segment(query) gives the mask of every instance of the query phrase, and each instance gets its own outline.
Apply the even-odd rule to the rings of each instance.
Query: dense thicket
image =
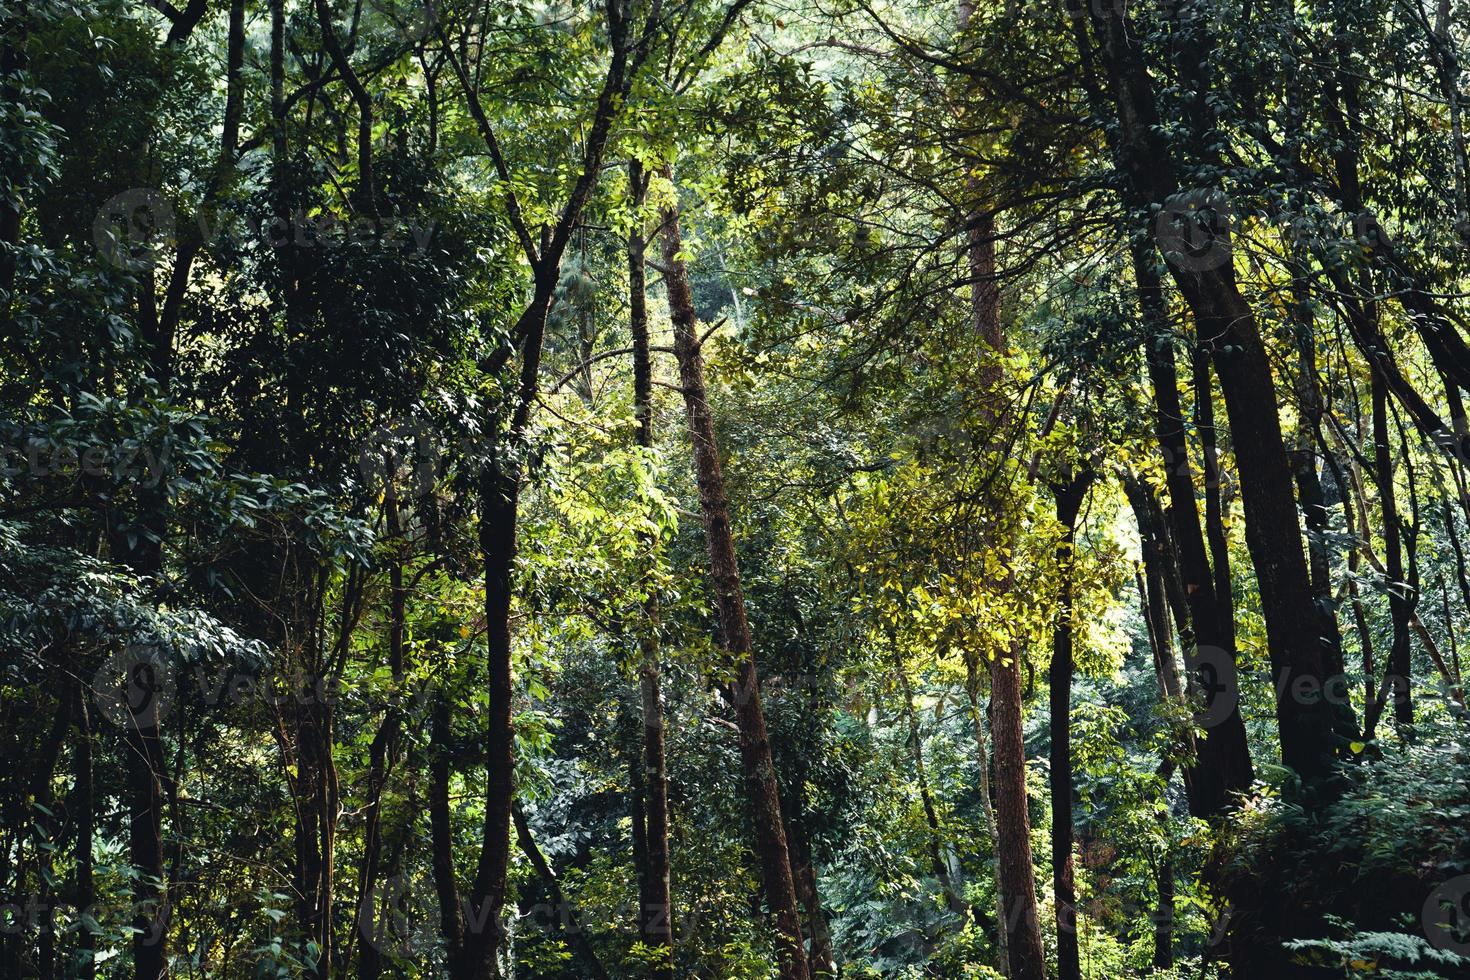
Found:
[[[785,4],[764,0],[73,0],[0,0],[0,798],[0,977],[603,977],[1470,977],[1470,768],[1461,648],[1470,626],[1470,166],[1465,121],[1470,12],[1462,0],[1212,0]]]

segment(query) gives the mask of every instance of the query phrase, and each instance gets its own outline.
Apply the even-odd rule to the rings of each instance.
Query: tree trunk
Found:
[[[1329,684],[1346,684],[1344,654],[1332,586],[1330,556],[1327,537],[1330,530],[1329,513],[1318,473],[1314,434],[1320,430],[1322,408],[1318,381],[1312,318],[1306,295],[1293,297],[1298,319],[1298,368],[1297,391],[1302,420],[1300,436],[1294,458],[1296,482],[1307,531],[1309,576],[1323,644],[1323,665]],[[1344,706],[1345,718],[1354,726],[1350,706]]]
[[[1141,485],[1135,484],[1127,490],[1137,516],[1144,545],[1145,570],[1135,573],[1141,612],[1153,658],[1157,686],[1162,703],[1182,702],[1184,697],[1174,660],[1173,643],[1161,593],[1162,587],[1156,558],[1151,558],[1149,541],[1151,522],[1146,516],[1146,509],[1140,506],[1143,489]],[[1160,969],[1172,969],[1174,958],[1172,944],[1174,927],[1175,869],[1172,852],[1167,850],[1154,869],[1157,903],[1153,916],[1154,934],[1153,966]],[[1167,806],[1168,783],[1176,766],[1170,749],[1166,749],[1160,766],[1165,806],[1158,816],[1159,823],[1166,832],[1172,818]],[[1186,744],[1193,744],[1193,731],[1185,730]],[[1188,789],[1188,778],[1186,770],[1186,793]]]
[[[1215,418],[1209,356],[1207,350],[1196,345],[1192,353],[1192,369],[1195,400],[1195,427],[1201,446],[1205,500],[1205,525],[1221,633],[1228,641],[1227,650],[1236,651],[1236,631],[1228,537],[1226,533],[1224,491],[1219,461],[1218,434]]]
[[[1158,901],[1154,916],[1154,946],[1153,965],[1160,970],[1170,970],[1175,965],[1172,945],[1175,913],[1175,869],[1172,855],[1166,855],[1160,862],[1156,874],[1156,886]],[[1166,814],[1161,820],[1169,819]]]
[[[806,911],[810,937],[809,969],[814,980],[837,975],[830,931],[818,888],[811,846],[806,830],[804,813],[793,814],[788,836],[792,858],[794,883],[798,897]],[[803,787],[796,804],[798,811],[802,811],[805,805],[804,779]]]
[[[383,795],[398,749],[401,710],[398,701],[403,695],[407,589],[404,578],[404,538],[397,490],[392,477],[397,468],[397,461],[390,455],[385,461],[384,514],[386,535],[396,549],[389,568],[389,663],[394,683],[393,694],[370,748],[362,864],[358,884],[359,903],[354,934],[350,939],[360,951],[357,967],[359,980],[373,980],[381,974],[383,966],[380,952],[359,930],[373,927],[372,907],[363,907],[375,894],[381,864]],[[364,912],[369,914],[365,925],[363,920]]]
[[[1404,575],[1401,532],[1396,503],[1393,462],[1388,437],[1386,386],[1375,371],[1372,382],[1372,414],[1375,469],[1379,492],[1384,544],[1384,560],[1392,626],[1392,643],[1387,662],[1384,688],[1393,700],[1395,722],[1402,724],[1412,723],[1413,717],[1410,686],[1411,646],[1409,622],[1413,604]],[[1370,738],[1384,705],[1377,704],[1369,708],[1371,723],[1364,726]]]
[[[1045,961],[1036,896],[1026,784],[1022,694],[1020,679],[1021,645],[1014,643],[991,663],[994,757],[995,761],[999,883],[1008,903],[1002,925],[1008,934],[1010,976],[1015,980],[1045,980]]]
[[[529,823],[518,804],[511,810],[520,847],[552,897],[557,918],[562,925],[565,934],[581,960],[585,976],[595,980],[607,980],[608,975],[580,922],[579,916],[562,889],[561,884],[534,840]]]
[[[1211,352],[1232,431],[1251,436],[1236,441],[1235,454],[1240,473],[1246,537],[1258,581],[1276,690],[1276,711],[1284,761],[1308,784],[1328,778],[1335,754],[1329,707],[1323,698],[1298,696],[1301,690],[1322,691],[1323,670],[1315,617],[1301,615],[1312,603],[1306,563],[1302,551],[1290,462],[1282,435],[1271,368],[1253,312],[1239,290],[1234,273],[1234,253],[1227,224],[1221,215],[1181,237],[1173,220],[1195,221],[1191,214],[1177,214],[1172,201],[1179,188],[1159,119],[1153,84],[1137,45],[1131,42],[1122,8],[1092,7],[1092,25],[1107,67],[1121,131],[1120,162],[1129,181],[1129,205],[1145,214],[1152,205],[1161,208],[1149,224],[1149,237],[1164,255],[1169,271],[1195,318],[1200,340]],[[1187,245],[1201,237],[1205,238],[1203,250]]]
[[[432,871],[440,914],[440,934],[446,946],[446,956],[449,976],[457,979],[469,974],[465,963],[464,928],[453,851],[452,811],[449,797],[451,765],[450,748],[452,739],[450,706],[445,691],[434,692],[430,730],[428,795],[431,839]]]
[[[514,800],[513,649],[511,618],[514,567],[518,548],[517,533],[520,474],[501,458],[490,461],[482,478],[480,539],[486,587],[487,658],[486,683],[488,694],[484,739],[487,771],[485,805],[480,854],[464,928],[463,976],[454,980],[477,980],[490,974],[502,937],[501,914],[506,896],[506,878],[509,862],[511,811]]]
[[[1222,599],[1219,588],[1230,589],[1228,572],[1212,571],[1201,530],[1163,291],[1152,257],[1141,245],[1134,249],[1133,265],[1140,303],[1146,325],[1145,356],[1154,395],[1156,435],[1166,468],[1167,514],[1193,631],[1181,634],[1193,690],[1203,689],[1208,695],[1201,713],[1204,731],[1196,746],[1198,758],[1188,781],[1192,814],[1203,818],[1217,815],[1229,805],[1232,794],[1247,791],[1255,777],[1244,726],[1235,701],[1238,697],[1234,627],[1229,598]],[[1223,540],[1216,543],[1218,550],[1225,547]]]
[[[662,245],[670,311],[675,333],[675,346],[691,438],[696,479],[709,556],[712,585],[725,648],[739,660],[738,674],[729,691],[734,704],[747,793],[755,829],[767,902],[778,932],[781,980],[806,980],[809,973],[773,761],[765,721],[723,475],[709,406],[695,313],[684,262],[678,210],[673,207],[665,212]],[[671,179],[671,169],[665,166],[664,177]]]
[[[1001,929],[1006,932],[1010,976],[1016,980],[1044,980],[1045,957],[1039,920],[1030,834],[1023,727],[1024,715],[1020,671],[1023,648],[1015,639],[990,660],[992,703],[992,736],[995,779],[997,882],[1002,902]],[[971,288],[971,308],[974,330],[990,351],[981,372],[986,406],[983,413],[996,437],[1003,413],[1003,377],[1004,334],[1001,321],[995,250],[996,226],[992,213],[974,210],[967,218],[968,253]],[[1003,591],[1013,587],[1009,573],[993,586]]]
[[[668,792],[664,737],[664,716],[660,675],[658,626],[660,617],[659,597],[651,591],[644,604],[646,620],[639,636],[641,661],[638,668],[642,719],[641,778],[644,837],[644,857],[640,893],[640,932],[645,943],[660,952],[654,980],[673,980],[673,947]],[[653,449],[652,369],[646,299],[646,246],[641,209],[647,184],[641,165],[635,160],[629,163],[629,180],[635,203],[635,215],[628,242],[630,321],[634,353],[634,409],[638,424],[637,439],[639,447]],[[645,542],[651,550],[654,542],[648,537]]]
[[[76,879],[74,897],[77,908],[95,917],[95,897],[93,852],[95,817],[93,774],[93,733],[87,703],[87,689],[80,683],[76,688],[74,713],[77,735],[74,751],[74,786],[68,808],[70,818],[76,822],[76,837],[74,854]],[[84,921],[78,927],[78,977],[82,980],[96,980],[96,935]]]
[[[166,974],[167,959],[165,942],[169,917],[169,904],[162,837],[162,789],[160,779],[162,756],[158,730],[159,706],[155,698],[149,697],[142,709],[128,720],[124,740],[126,798],[129,812],[129,859],[139,879],[133,884],[132,946],[135,980],[158,980]]]
[[[1053,651],[1049,674],[1050,716],[1050,781],[1052,820],[1051,843],[1057,936],[1057,963],[1060,980],[1081,980],[1074,877],[1073,780],[1070,734],[1070,698],[1074,665],[1073,611],[1075,563],[1074,547],[1078,514],[1093,478],[1091,471],[1080,471],[1053,485],[1057,521],[1064,530],[1056,549],[1056,561],[1061,575],[1057,617],[1053,627]]]

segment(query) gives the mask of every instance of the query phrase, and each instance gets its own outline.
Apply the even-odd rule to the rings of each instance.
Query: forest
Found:
[[[1470,0],[0,0],[0,978],[606,980],[1470,978],[1470,728],[1462,669],[1470,628]]]

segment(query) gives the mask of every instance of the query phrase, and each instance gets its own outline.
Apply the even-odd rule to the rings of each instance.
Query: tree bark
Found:
[[[1228,568],[1212,570],[1200,524],[1163,289],[1150,253],[1140,244],[1134,250],[1133,265],[1141,310],[1146,324],[1145,356],[1153,392],[1156,437],[1164,460],[1170,531],[1192,630],[1180,632],[1191,677],[1190,690],[1204,689],[1209,694],[1203,712],[1212,720],[1196,743],[1197,757],[1188,781],[1192,814],[1205,818],[1220,814],[1230,803],[1231,795],[1248,791],[1255,774],[1238,706],[1217,704],[1215,698],[1235,698],[1238,693],[1235,634],[1230,598],[1221,596],[1220,589],[1230,590]],[[1226,548],[1222,525],[1213,546],[1219,552]],[[1207,461],[1207,478],[1212,468]]]
[[[798,897],[806,911],[810,937],[809,967],[813,980],[837,975],[830,931],[818,888],[810,839],[807,832],[804,810],[806,804],[805,781],[803,776],[795,807],[797,811],[789,822],[788,837],[793,866],[793,878]]]
[[[1055,551],[1060,577],[1057,618],[1053,626],[1053,649],[1049,675],[1050,719],[1050,785],[1052,818],[1051,843],[1057,939],[1058,976],[1063,980],[1081,980],[1074,873],[1073,774],[1071,757],[1070,700],[1074,666],[1073,605],[1075,589],[1075,536],[1079,511],[1094,477],[1090,470],[1080,470],[1053,485],[1056,518],[1063,531]]]
[[[658,595],[651,591],[644,603],[645,621],[639,637],[641,659],[638,668],[642,722],[641,761],[644,844],[644,863],[640,892],[640,930],[644,943],[661,952],[654,974],[655,980],[672,980],[674,970],[668,799],[658,628],[660,611]],[[647,184],[641,163],[633,159],[629,165],[629,181],[636,208],[628,242],[630,320],[634,358],[634,407],[637,423],[638,446],[650,450],[654,447],[652,366],[646,296],[646,248],[641,211]],[[649,536],[644,543],[652,550],[654,541]]]
[[[1022,699],[1020,676],[1021,645],[1015,644],[992,662],[993,738],[996,775],[996,812],[998,839],[998,874],[1000,885],[1008,903],[1002,925],[1008,934],[1010,976],[1015,980],[1045,980],[1045,961],[1036,896],[1026,784]]]
[[[1384,545],[1384,560],[1389,596],[1392,642],[1387,662],[1384,688],[1392,699],[1396,723],[1409,724],[1413,719],[1410,683],[1411,654],[1410,621],[1413,605],[1408,585],[1404,580],[1402,539],[1396,502],[1393,462],[1388,437],[1386,385],[1374,372],[1371,390],[1375,471],[1379,492]],[[1369,709],[1372,725],[1364,725],[1370,737],[1384,705],[1378,703]]]
[[[1153,85],[1138,46],[1130,41],[1125,13],[1119,8],[1093,6],[1090,14],[1108,72],[1121,130],[1120,161],[1129,182],[1129,205],[1149,216],[1149,237],[1164,256],[1173,279],[1195,317],[1200,340],[1211,352],[1233,432],[1251,434],[1235,443],[1245,513],[1246,539],[1258,580],[1276,691],[1276,711],[1284,761],[1309,785],[1328,778],[1336,754],[1329,707],[1323,698],[1295,696],[1295,690],[1322,689],[1324,677],[1315,617],[1300,615],[1313,602],[1303,553],[1290,463],[1282,433],[1270,363],[1252,310],[1240,292],[1234,274],[1234,253],[1227,224],[1219,214],[1188,236],[1203,230],[1205,249],[1182,249],[1172,222],[1179,185],[1160,123]],[[1154,218],[1150,205],[1161,209]]]
[[[404,554],[405,546],[399,502],[392,475],[397,470],[397,461],[391,456],[384,461],[384,472],[387,476],[384,492],[384,512],[385,532],[396,551],[389,568],[389,615],[388,624],[389,664],[394,683],[393,694],[370,748],[362,864],[358,882],[359,906],[356,919],[357,929],[351,939],[359,951],[357,970],[359,980],[373,980],[382,973],[382,957],[373,943],[357,941],[365,937],[358,931],[364,927],[362,914],[373,910],[362,907],[362,901],[374,895],[381,864],[383,794],[398,751],[401,710],[398,701],[403,695],[407,589],[404,578]],[[372,928],[373,919],[369,917],[366,928]]]
[[[997,650],[990,662],[997,846],[997,885],[1002,898],[1001,928],[1006,932],[1010,976],[1015,980],[1045,980],[1045,958],[1037,901],[1029,819],[1023,726],[1024,712],[1020,673],[1023,650],[1020,641],[1012,640],[1004,650]],[[1003,370],[1004,342],[995,254],[996,224],[992,213],[981,210],[968,214],[967,230],[973,328],[988,350],[981,373],[985,404],[983,414],[996,436],[1003,413]],[[1002,592],[1014,587],[1009,573],[993,585]]]
[[[1298,405],[1301,418],[1293,465],[1298,494],[1306,525],[1309,578],[1319,627],[1325,680],[1334,698],[1333,711],[1340,734],[1350,739],[1357,735],[1357,722],[1349,700],[1342,635],[1337,614],[1337,602],[1333,593],[1328,538],[1330,527],[1329,513],[1318,471],[1315,447],[1319,444],[1323,409],[1319,386],[1312,314],[1304,274],[1294,272],[1293,305],[1297,328],[1298,370],[1296,384]]]
[[[131,717],[125,730],[124,743],[126,796],[129,815],[129,851],[131,864],[139,877],[133,886],[132,948],[135,980],[157,980],[167,974],[166,938],[170,912],[162,837],[162,788],[159,774],[162,770],[162,754],[158,731],[159,707],[156,698],[149,697],[141,711]]]
[[[1192,370],[1195,401],[1195,426],[1201,449],[1205,503],[1205,526],[1221,635],[1229,642],[1225,649],[1236,651],[1236,630],[1228,536],[1226,532],[1224,490],[1219,460],[1218,435],[1215,417],[1210,366],[1208,351],[1196,345],[1192,352]]]
[[[682,253],[682,239],[677,208],[669,208],[664,215],[662,253],[682,391],[686,407],[702,518],[705,526],[712,586],[725,649],[738,660],[738,675],[729,688],[736,715],[747,795],[754,823],[767,903],[778,933],[779,972],[783,980],[806,980],[809,973],[774,767],[766,727],[724,481],[708,399],[694,307]],[[672,180],[671,169],[665,166],[664,176]]]
[[[487,706],[483,739],[487,771],[484,814],[478,860],[464,910],[460,908],[450,852],[447,801],[434,806],[441,811],[435,862],[436,885],[452,980],[480,980],[493,972],[502,932],[500,918],[507,892],[511,815],[514,798],[513,637],[510,618],[518,540],[519,506],[528,427],[539,390],[539,373],[546,325],[560,274],[561,260],[597,183],[611,132],[646,50],[630,62],[631,5],[623,0],[610,0],[606,8],[610,57],[585,138],[578,176],[555,223],[542,226],[539,247],[533,240],[512,185],[507,162],[480,101],[479,89],[439,23],[437,36],[462,88],[466,107],[506,188],[506,212],[532,270],[531,298],[511,330],[511,341],[498,347],[479,364],[487,374],[498,375],[513,356],[520,354],[519,381],[511,398],[508,427],[492,414],[486,421],[487,456],[479,480],[479,540],[485,586]],[[446,773],[435,779],[435,795],[445,793]]]
[[[1157,559],[1150,556],[1150,521],[1141,505],[1143,488],[1136,483],[1127,490],[1140,526],[1140,536],[1144,541],[1144,570],[1135,573],[1141,612],[1153,658],[1157,686],[1162,703],[1183,703],[1184,697],[1174,659],[1172,638],[1163,598]],[[1174,961],[1173,946],[1175,887],[1175,867],[1172,852],[1167,850],[1154,869],[1157,903],[1153,916],[1154,934],[1153,966],[1162,969],[1171,969]],[[1167,808],[1168,783],[1176,766],[1171,751],[1165,750],[1159,771],[1162,779],[1165,808],[1157,818],[1166,835],[1172,817]],[[1193,745],[1193,733],[1187,729],[1183,735],[1187,744]],[[1186,792],[1188,776],[1186,769]]]

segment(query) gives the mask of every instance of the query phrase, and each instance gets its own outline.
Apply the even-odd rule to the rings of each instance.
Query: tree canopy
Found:
[[[1465,0],[952,0],[186,0],[0,0],[0,901],[0,978],[102,978],[945,978],[1470,978],[1470,748],[1461,649],[1470,632],[1470,187],[1470,7]]]

